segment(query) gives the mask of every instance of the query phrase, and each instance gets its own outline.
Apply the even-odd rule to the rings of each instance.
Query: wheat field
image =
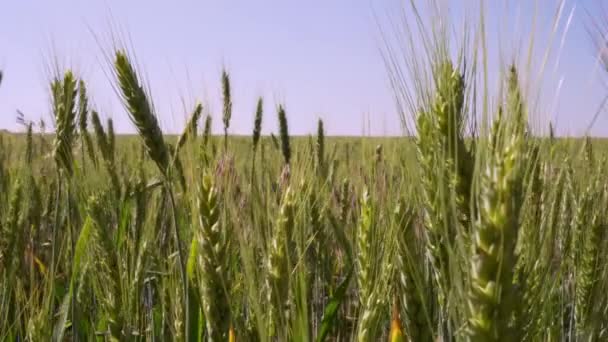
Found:
[[[521,84],[521,72],[516,62],[504,65],[500,90],[479,96],[473,90],[478,79],[465,66],[465,57],[452,57],[439,38],[425,66],[426,81],[417,83],[415,92],[404,94],[398,82],[408,82],[391,62],[387,65],[403,112],[411,119],[409,135],[397,138],[325,137],[322,119],[315,135],[294,137],[289,135],[289,104],[270,105],[261,98],[251,105],[252,135],[235,137],[229,135],[232,112],[230,73],[224,69],[221,76],[222,112],[212,116],[204,103],[195,103],[181,135],[166,135],[160,127],[150,94],[128,51],[119,48],[110,53],[112,82],[137,133],[131,136],[115,134],[112,121],[94,109],[86,81],[66,68],[55,75],[50,85],[54,130],[45,131],[45,125],[20,117],[25,133],[0,133],[0,341],[379,341],[602,341],[608,339],[608,194],[606,142],[600,139],[555,137],[548,121],[546,135],[530,126],[531,104]],[[275,135],[261,136],[261,124],[270,115],[279,119]],[[484,96],[495,105],[483,107],[484,123],[475,124],[475,114]],[[212,132],[211,120],[222,120],[224,131]]]

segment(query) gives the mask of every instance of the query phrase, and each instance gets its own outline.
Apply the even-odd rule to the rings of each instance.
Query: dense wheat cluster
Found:
[[[437,50],[429,64],[430,82],[418,90],[414,113],[415,138],[326,138],[322,119],[317,122],[316,136],[291,138],[288,129],[289,107],[282,103],[270,108],[262,98],[251,104],[252,139],[228,136],[232,112],[230,73],[221,71],[222,112],[223,132],[211,132],[212,113],[197,101],[180,136],[163,135],[150,95],[126,51],[118,50],[113,55],[112,73],[117,91],[139,136],[116,136],[109,113],[97,113],[84,79],[67,69],[52,80],[50,87],[56,133],[45,134],[44,127],[21,117],[27,134],[0,134],[0,340],[15,341],[155,341],[472,341],[600,341],[608,339],[608,183],[605,157],[592,139],[570,140],[535,136],[528,122],[529,111],[517,64],[504,66],[500,90],[493,98],[495,109],[486,109],[487,128],[472,124],[476,109],[471,91],[475,80],[464,68],[465,63]],[[267,115],[276,115],[279,125],[270,137],[261,136],[262,122]]]

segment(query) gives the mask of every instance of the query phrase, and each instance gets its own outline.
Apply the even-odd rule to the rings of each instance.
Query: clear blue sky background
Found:
[[[219,79],[222,66],[226,66],[232,75],[234,111],[230,132],[241,134],[250,134],[256,98],[263,95],[266,103],[264,133],[275,131],[275,103],[286,103],[291,134],[306,134],[314,131],[317,118],[322,117],[330,135],[401,134],[401,128],[384,64],[381,57],[378,25],[391,32],[390,17],[394,20],[406,1],[337,0],[331,1],[221,1],[65,0],[43,1],[4,1],[0,6],[0,69],[4,70],[4,80],[0,88],[0,128],[20,130],[15,120],[17,108],[33,121],[43,117],[50,123],[48,91],[49,63],[56,57],[62,65],[71,67],[88,82],[92,100],[102,115],[113,118],[117,131],[133,133],[133,128],[113,89],[108,75],[109,65],[103,54],[111,52],[110,36],[118,32],[127,37],[150,86],[163,129],[169,132],[179,131],[195,100],[200,98],[215,118],[214,127],[217,133],[221,130],[220,93]],[[608,90],[595,61],[595,53],[586,30],[586,10],[599,14],[599,1],[570,1],[566,2],[562,27],[573,7],[574,16],[566,35],[557,66],[554,52],[543,78],[542,115],[555,121],[559,134],[583,134]],[[537,17],[537,46],[542,51],[550,32],[557,1],[539,0],[538,13],[534,14],[534,1],[487,0],[488,38],[491,57],[497,61],[499,41],[508,58],[522,37],[530,37],[530,19]],[[608,118],[602,113],[591,130],[593,135],[608,135]],[[451,1],[454,13],[459,13],[461,4],[474,9],[479,1],[475,0]],[[560,47],[561,33],[552,45]],[[560,93],[555,91],[563,79]]]

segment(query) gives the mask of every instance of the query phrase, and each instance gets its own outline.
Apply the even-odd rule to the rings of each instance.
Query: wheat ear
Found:
[[[121,92],[122,97],[132,122],[134,123],[140,136],[143,140],[147,152],[150,157],[156,164],[161,172],[166,175],[169,164],[169,157],[162,133],[145,91],[139,80],[135,71],[126,54],[121,51],[117,51],[115,58],[115,71]]]
[[[54,158],[59,168],[65,170],[67,174],[71,176],[73,172],[72,154],[73,140],[76,125],[75,121],[76,115],[74,108],[77,91],[75,79],[71,71],[67,71],[64,76],[63,81],[56,79],[52,82],[51,88],[53,97],[53,108],[56,126],[56,131],[54,143]]]
[[[222,237],[221,225],[219,220],[220,212],[217,192],[210,174],[206,174],[203,178],[201,189],[198,200],[199,218],[200,228],[197,232],[196,236],[199,246],[199,263],[201,271],[201,280],[202,300],[208,334],[210,341],[227,341],[230,325],[230,310],[225,281],[224,259],[227,255],[226,244]]]
[[[230,77],[227,71],[224,69],[222,72],[221,82],[222,86],[223,108],[223,116],[222,118],[224,126],[224,148],[226,152],[227,146],[228,130],[230,126],[230,122],[232,114],[232,103],[231,94]]]
[[[490,159],[482,177],[478,219],[475,225],[473,244],[474,251],[471,266],[471,284],[469,304],[470,309],[469,328],[468,332],[471,339],[477,341],[492,341],[501,340],[509,336],[515,340],[518,327],[510,326],[513,319],[516,298],[513,277],[516,261],[515,250],[519,227],[520,208],[523,202],[522,192],[524,155],[523,150],[525,127],[522,123],[521,107],[519,103],[510,103],[509,120],[503,121],[500,115],[496,120],[490,139]]]
[[[289,134],[287,118],[285,110],[283,106],[279,105],[277,110],[278,116],[281,147],[281,149],[285,164],[289,164],[291,159],[291,151]]]
[[[289,297],[290,279],[289,275],[290,271],[289,248],[294,222],[294,202],[293,193],[288,186],[283,197],[279,214],[271,240],[268,252],[267,269],[267,282],[269,309],[269,336],[275,336],[279,333],[278,328],[287,324],[289,317]]]
[[[263,99],[264,98],[260,97],[257,102],[254,122],[254,126],[252,138],[252,143],[254,154],[257,149],[261,135],[261,130],[263,115]]]

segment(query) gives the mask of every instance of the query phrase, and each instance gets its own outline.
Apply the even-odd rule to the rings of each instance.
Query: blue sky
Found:
[[[220,81],[221,68],[225,65],[232,75],[234,109],[230,132],[249,135],[252,126],[256,97],[265,96],[264,132],[276,131],[275,103],[286,104],[292,134],[306,134],[314,131],[317,117],[323,118],[329,135],[400,134],[401,128],[383,60],[378,25],[390,30],[389,18],[395,19],[406,1],[337,0],[331,1],[163,1],[77,0],[31,1],[8,1],[1,5],[3,17],[0,21],[0,68],[5,72],[0,91],[0,128],[20,130],[15,120],[17,108],[33,121],[43,117],[50,123],[48,91],[49,63],[56,57],[62,66],[73,68],[88,84],[92,101],[103,116],[112,117],[119,132],[133,132],[133,128],[112,87],[108,71],[110,66],[104,56],[112,51],[111,36],[118,34],[126,37],[149,84],[162,127],[167,132],[180,131],[187,114],[198,98],[214,117],[214,131],[221,132]],[[563,27],[572,8],[576,9],[560,53],[552,55],[543,78],[542,115],[555,121],[559,134],[582,135],[607,92],[586,28],[586,12],[599,13],[599,1],[570,1],[566,2],[562,22]],[[529,37],[532,18],[537,18],[537,43],[539,51],[547,44],[557,1],[537,1],[539,11],[534,15],[535,1],[487,1],[488,43],[492,60],[497,60],[499,41],[504,51],[515,50],[521,37]],[[589,133],[608,136],[608,117],[602,113]],[[459,13],[460,5],[475,10],[478,0],[451,1],[454,13]],[[561,33],[552,46],[561,47]],[[489,67],[497,68],[498,64],[493,62]]]

